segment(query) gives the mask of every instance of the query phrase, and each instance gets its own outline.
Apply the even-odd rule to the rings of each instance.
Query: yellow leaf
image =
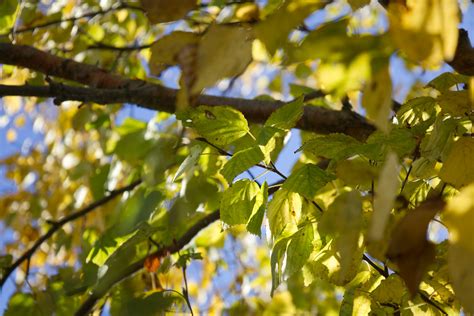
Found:
[[[389,126],[389,122],[388,118],[391,110],[392,102],[392,84],[388,64],[387,64],[375,74],[371,80],[365,86],[362,99],[362,104],[367,111],[367,116],[374,121],[375,125],[381,130],[388,133]]]
[[[188,32],[176,31],[166,36],[165,36],[154,43],[151,48],[151,57],[149,62],[150,70],[153,75],[158,75],[168,66],[177,64],[177,54],[181,52],[185,46],[192,44],[196,44],[199,40],[199,35]]]
[[[17,138],[17,133],[15,129],[10,128],[10,130],[9,128],[6,134],[6,140],[11,143],[15,141]]]
[[[394,152],[389,152],[383,167],[380,173],[377,185],[375,189],[375,195],[373,208],[374,210],[369,231],[369,237],[371,241],[378,241],[383,238],[386,225],[391,211],[394,205],[395,197],[396,197],[400,182],[398,177],[400,168],[397,156]]]
[[[474,230],[474,184],[470,184],[461,190],[459,194],[452,198],[447,204],[446,211],[443,216],[443,219],[447,226],[449,231],[449,237],[450,243],[461,245],[472,253],[474,253],[474,239],[472,234]]]
[[[465,308],[465,312],[474,313],[474,271],[472,267],[474,266],[474,239],[472,233],[474,230],[474,183],[460,190],[459,194],[450,200],[443,215],[443,220],[448,228],[449,234],[448,266],[451,279],[455,293]]]
[[[453,145],[446,160],[443,164],[443,166],[438,176],[444,181],[458,188],[474,182],[474,138],[462,137],[453,144]]]
[[[457,44],[458,38],[458,27],[459,21],[458,2],[449,0],[406,0],[404,5],[404,1],[391,1],[388,9],[388,13],[390,25],[390,31],[396,44],[408,57],[414,61],[422,63],[422,65],[429,67],[440,66],[444,60],[449,61],[453,59]]]
[[[296,27],[304,21],[304,19],[314,11],[324,6],[325,2],[318,0],[287,0],[272,14],[263,21],[258,24],[255,29],[258,39],[264,43],[269,53],[273,55],[277,48],[284,46],[290,32]]]
[[[249,27],[221,25],[212,25],[201,39],[197,55],[197,63],[195,72],[196,80],[192,86],[191,91],[192,95],[198,94],[203,88],[211,86],[221,79],[240,75],[246,68],[252,59],[252,48],[253,36],[252,31]]]
[[[169,22],[181,19],[183,17],[190,11],[197,7],[196,0],[175,0],[171,1],[167,0],[141,0],[142,5],[145,11],[150,22],[154,24],[158,23]]]

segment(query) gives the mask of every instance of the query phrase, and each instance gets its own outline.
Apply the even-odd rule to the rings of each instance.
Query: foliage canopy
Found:
[[[0,4],[0,79],[2,148],[0,164],[7,182],[0,196],[1,243],[0,264],[1,295],[7,299],[5,315],[87,314],[105,309],[112,315],[153,315],[167,312],[249,314],[339,314],[347,315],[424,314],[437,315],[474,313],[474,110],[474,49],[460,24],[474,9],[471,1],[427,0],[297,0],[233,1],[226,0],[122,1],[70,0],[57,1],[3,0]],[[427,72],[414,83],[399,83],[422,71]]]

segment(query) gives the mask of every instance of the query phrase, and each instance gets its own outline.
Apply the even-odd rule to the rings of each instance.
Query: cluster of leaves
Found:
[[[269,0],[263,4],[252,1],[133,1],[102,7],[104,1],[64,1],[59,5],[43,5],[27,1],[21,6],[10,0],[0,3],[0,32],[6,41],[33,46],[132,78],[166,84],[178,65],[181,73],[176,116],[160,112],[144,122],[119,105],[104,106],[66,102],[56,109],[41,98],[3,97],[0,124],[8,129],[7,140],[14,143],[26,125],[39,140],[22,142],[20,150],[0,160],[6,175],[15,185],[15,190],[0,196],[0,216],[10,238],[0,259],[3,290],[15,283],[16,290],[8,304],[6,314],[65,314],[108,306],[112,315],[151,314],[172,310],[244,314],[309,313],[356,315],[403,313],[458,314],[460,310],[474,313],[474,238],[474,140],[473,136],[474,80],[466,75],[446,71],[421,88],[415,87],[399,109],[394,109],[390,59],[395,54],[411,67],[438,67],[455,56],[460,14],[457,1],[397,0],[384,9],[377,1]],[[260,124],[252,124],[241,112],[225,104],[196,104],[197,96],[223,79],[242,77],[235,86],[249,84],[262,64],[278,69],[279,74],[259,92],[272,93],[258,98],[267,101],[284,94],[283,75],[291,74],[291,101],[282,104]],[[367,139],[340,133],[319,135],[301,131],[302,145],[295,154],[296,162],[287,176],[275,165],[292,131],[305,116],[305,107],[321,106],[338,110],[350,101],[377,129]],[[3,64],[1,84],[44,84],[45,75]],[[319,27],[307,27],[316,16],[325,12],[328,17]],[[388,17],[389,30],[374,31],[375,22]],[[437,243],[427,237],[447,232],[450,238]],[[269,172],[281,178],[276,184],[261,181]],[[218,293],[227,280],[228,298]],[[318,99],[307,98],[317,90]]]

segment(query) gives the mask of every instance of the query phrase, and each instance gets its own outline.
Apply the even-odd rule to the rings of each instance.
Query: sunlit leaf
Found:
[[[310,200],[313,200],[318,190],[322,188],[329,182],[335,178],[317,166],[313,164],[306,164],[291,174],[289,178],[283,183],[283,188],[289,191],[298,193]]]
[[[221,171],[221,173],[228,182],[231,183],[237,175],[241,174],[241,173],[262,161],[264,159],[264,155],[259,147],[254,147],[245,149],[234,154],[230,160],[226,163]]]
[[[228,26],[215,24],[211,26],[203,36],[200,41],[197,56],[195,74],[196,78],[190,90],[191,94],[196,94],[205,88],[213,85],[219,80],[224,78],[237,76],[244,72],[244,71],[252,59],[252,46],[253,36],[250,28],[242,26]]]
[[[246,224],[248,222],[256,203],[256,197],[260,192],[258,185],[253,181],[244,179],[234,183],[232,186],[225,191],[221,199],[220,208],[221,220],[229,225]]]
[[[380,240],[383,236],[390,213],[394,205],[395,197],[396,197],[400,182],[398,175],[399,175],[399,168],[400,168],[397,155],[392,152],[387,155],[386,160],[382,169],[380,172],[377,184],[375,188],[374,209],[372,216],[369,232],[369,238],[375,241]]]
[[[300,119],[303,114],[303,98],[301,97],[294,101],[287,104],[281,107],[274,112],[270,116],[265,123],[265,126],[273,127],[284,130],[288,130],[294,127]]]
[[[226,145],[240,138],[249,132],[249,128],[246,119],[241,113],[231,108],[225,107],[216,107],[200,106],[191,113],[192,125],[198,132],[201,135],[209,141],[217,145]]]
[[[375,125],[382,131],[388,132],[389,124],[389,119],[388,117],[391,111],[392,103],[392,84],[389,72],[388,65],[378,70],[367,84],[363,91],[362,104],[367,112],[367,116],[374,121]]]
[[[269,202],[267,214],[270,228],[272,235],[276,237],[280,235],[284,232],[297,232],[297,225],[301,217],[302,205],[302,200],[300,195],[289,191],[285,189],[279,189],[274,195],[271,201]]]

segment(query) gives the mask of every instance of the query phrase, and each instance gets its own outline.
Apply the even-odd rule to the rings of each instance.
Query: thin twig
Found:
[[[112,191],[106,196],[101,199],[96,201],[92,203],[80,210],[70,214],[57,221],[52,222],[50,229],[35,242],[28,250],[24,252],[22,256],[17,259],[14,263],[4,270],[4,272],[0,281],[0,288],[2,288],[6,281],[14,270],[19,267],[22,263],[28,260],[29,261],[37,249],[57,231],[63,226],[67,223],[73,221],[86,215],[97,208],[103,205],[125,192],[132,190],[142,182],[142,180],[137,180],[122,188]]]

